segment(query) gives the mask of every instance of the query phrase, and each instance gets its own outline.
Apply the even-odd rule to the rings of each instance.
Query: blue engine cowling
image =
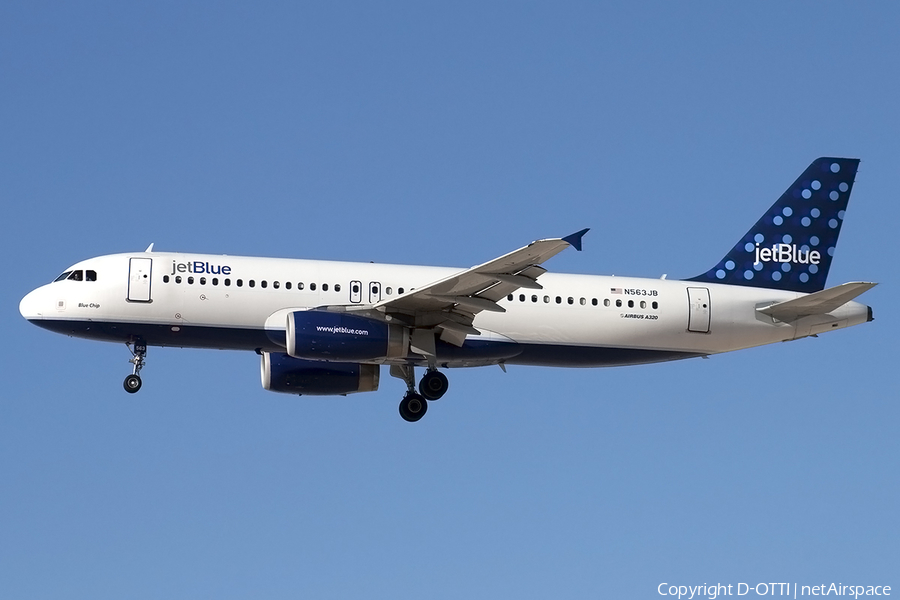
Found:
[[[406,356],[409,348],[409,334],[407,328],[368,318],[340,312],[316,311],[295,311],[287,315],[286,341],[287,354],[297,358],[346,362],[373,361]]]
[[[379,365],[328,362],[299,359],[291,357],[286,354],[264,352],[261,356],[261,376],[263,388],[270,391],[304,395],[345,395],[351,393],[377,391],[379,383]]]

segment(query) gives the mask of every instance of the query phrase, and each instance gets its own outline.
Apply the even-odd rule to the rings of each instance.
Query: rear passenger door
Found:
[[[702,333],[709,333],[710,329],[710,297],[708,288],[695,288],[691,287],[687,288],[689,303],[689,314],[688,331]]]

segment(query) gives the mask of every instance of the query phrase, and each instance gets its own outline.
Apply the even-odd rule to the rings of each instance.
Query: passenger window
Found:
[[[398,293],[402,295],[404,292],[404,288],[400,287],[399,289],[398,287]]]
[[[507,297],[508,302],[509,301],[513,301],[514,297],[513,294],[509,294]]]
[[[86,270],[85,273],[85,280],[88,281],[95,281],[97,280],[97,276],[96,271],[92,270]]]
[[[311,283],[310,285],[310,289],[311,291],[315,291],[316,289],[316,285],[315,283]]]
[[[556,302],[557,304],[561,304],[562,302],[562,298],[559,296],[556,297]]]
[[[391,287],[387,287],[385,290],[387,295],[391,295],[392,293],[392,289]]]
[[[175,279],[175,283],[178,284],[182,283],[182,279],[181,276],[176,276]]]
[[[237,287],[241,287],[243,286],[243,282],[242,279],[237,279],[236,281],[236,285]]]
[[[531,299],[533,303],[537,303],[538,301],[538,296],[536,295],[532,295]]]
[[[658,309],[658,302],[654,301],[653,303],[652,301],[652,308],[654,309]]]
[[[199,280],[199,282],[201,285],[205,285],[206,283],[206,279],[205,277],[201,277]]]
[[[622,307],[622,301],[621,299],[617,299],[616,302],[616,307]]]
[[[300,290],[304,290],[304,283],[300,282],[297,285],[297,289]]]
[[[592,305],[594,306],[598,306],[598,300],[597,298],[593,298],[592,301]]]
[[[629,300],[628,302],[628,306],[629,308],[633,308],[634,306],[634,302],[633,300]]]
[[[327,292],[329,287],[327,283],[326,283],[322,285],[322,290]]]
[[[603,303],[605,307],[609,307],[610,305],[610,300],[608,299],[604,299]]]
[[[217,286],[219,281],[218,278],[212,278],[212,284],[213,286]]]
[[[526,298],[524,294],[520,294],[519,298],[520,302],[524,302]]]
[[[584,298],[580,298],[580,303],[582,306],[586,305],[586,299]]]
[[[169,275],[164,275],[163,278],[163,282],[165,283],[169,283]]]
[[[291,282],[286,282],[285,285],[285,289],[290,290],[292,286]]]
[[[275,289],[279,289],[280,285],[281,284],[277,281],[274,281],[273,284],[273,288]]]
[[[231,285],[231,281],[230,278],[226,278],[224,281],[224,285],[227,287]]]
[[[339,284],[335,284],[334,289],[335,292],[340,292],[341,290],[341,285]],[[373,288],[373,293],[377,293],[377,288]]]
[[[255,286],[255,280],[252,280],[252,279],[248,281],[248,285],[250,288],[254,288]]]
[[[191,276],[187,278],[187,283],[189,284],[193,284],[194,282],[194,278]]]
[[[550,297],[546,295],[543,298],[544,303],[549,303],[550,301]]]
[[[646,307],[646,303],[645,301],[641,301],[640,304],[640,308],[645,309]]]
[[[266,280],[262,280],[260,284],[262,288],[266,288],[267,286],[267,282]]]

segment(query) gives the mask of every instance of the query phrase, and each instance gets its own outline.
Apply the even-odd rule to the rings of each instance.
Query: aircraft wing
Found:
[[[803,296],[795,299],[779,303],[767,307],[756,309],[761,313],[766,314],[778,320],[785,322],[790,322],[806,316],[828,313],[843,305],[872,288],[878,284],[869,282],[850,282]]]
[[[376,304],[373,308],[384,313],[389,320],[395,319],[419,330],[433,329],[432,332],[422,331],[423,335],[413,332],[413,348],[433,355],[433,333],[440,333],[440,339],[458,346],[462,345],[467,334],[480,334],[472,325],[475,315],[482,311],[506,312],[496,301],[521,288],[543,289],[536,279],[547,270],[539,265],[571,245],[581,251],[581,240],[588,228],[562,238],[537,240],[526,246],[490,261]]]

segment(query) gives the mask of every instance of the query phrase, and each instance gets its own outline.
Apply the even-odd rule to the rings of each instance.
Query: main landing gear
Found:
[[[447,391],[449,387],[448,378],[442,373],[435,369],[427,371],[420,381],[418,388],[421,395],[427,400],[431,401],[440,399]]]
[[[399,406],[399,411],[402,418],[411,423],[419,420],[427,413],[428,402],[440,399],[448,391],[449,383],[447,377],[442,373],[433,368],[429,369],[419,382],[418,393],[416,393],[414,367],[411,365],[391,366],[391,374],[405,381],[408,389]]]
[[[142,383],[140,376],[140,371],[145,365],[145,359],[147,352],[147,345],[142,341],[137,341],[133,343],[134,348],[132,351],[132,342],[125,343],[134,357],[128,361],[134,365],[132,374],[127,376],[123,383],[124,389],[129,393],[135,393],[140,390]]]
[[[414,392],[408,392],[401,401],[399,408],[400,415],[405,420],[409,422],[415,422],[421,419],[427,411],[427,401],[421,396]]]

